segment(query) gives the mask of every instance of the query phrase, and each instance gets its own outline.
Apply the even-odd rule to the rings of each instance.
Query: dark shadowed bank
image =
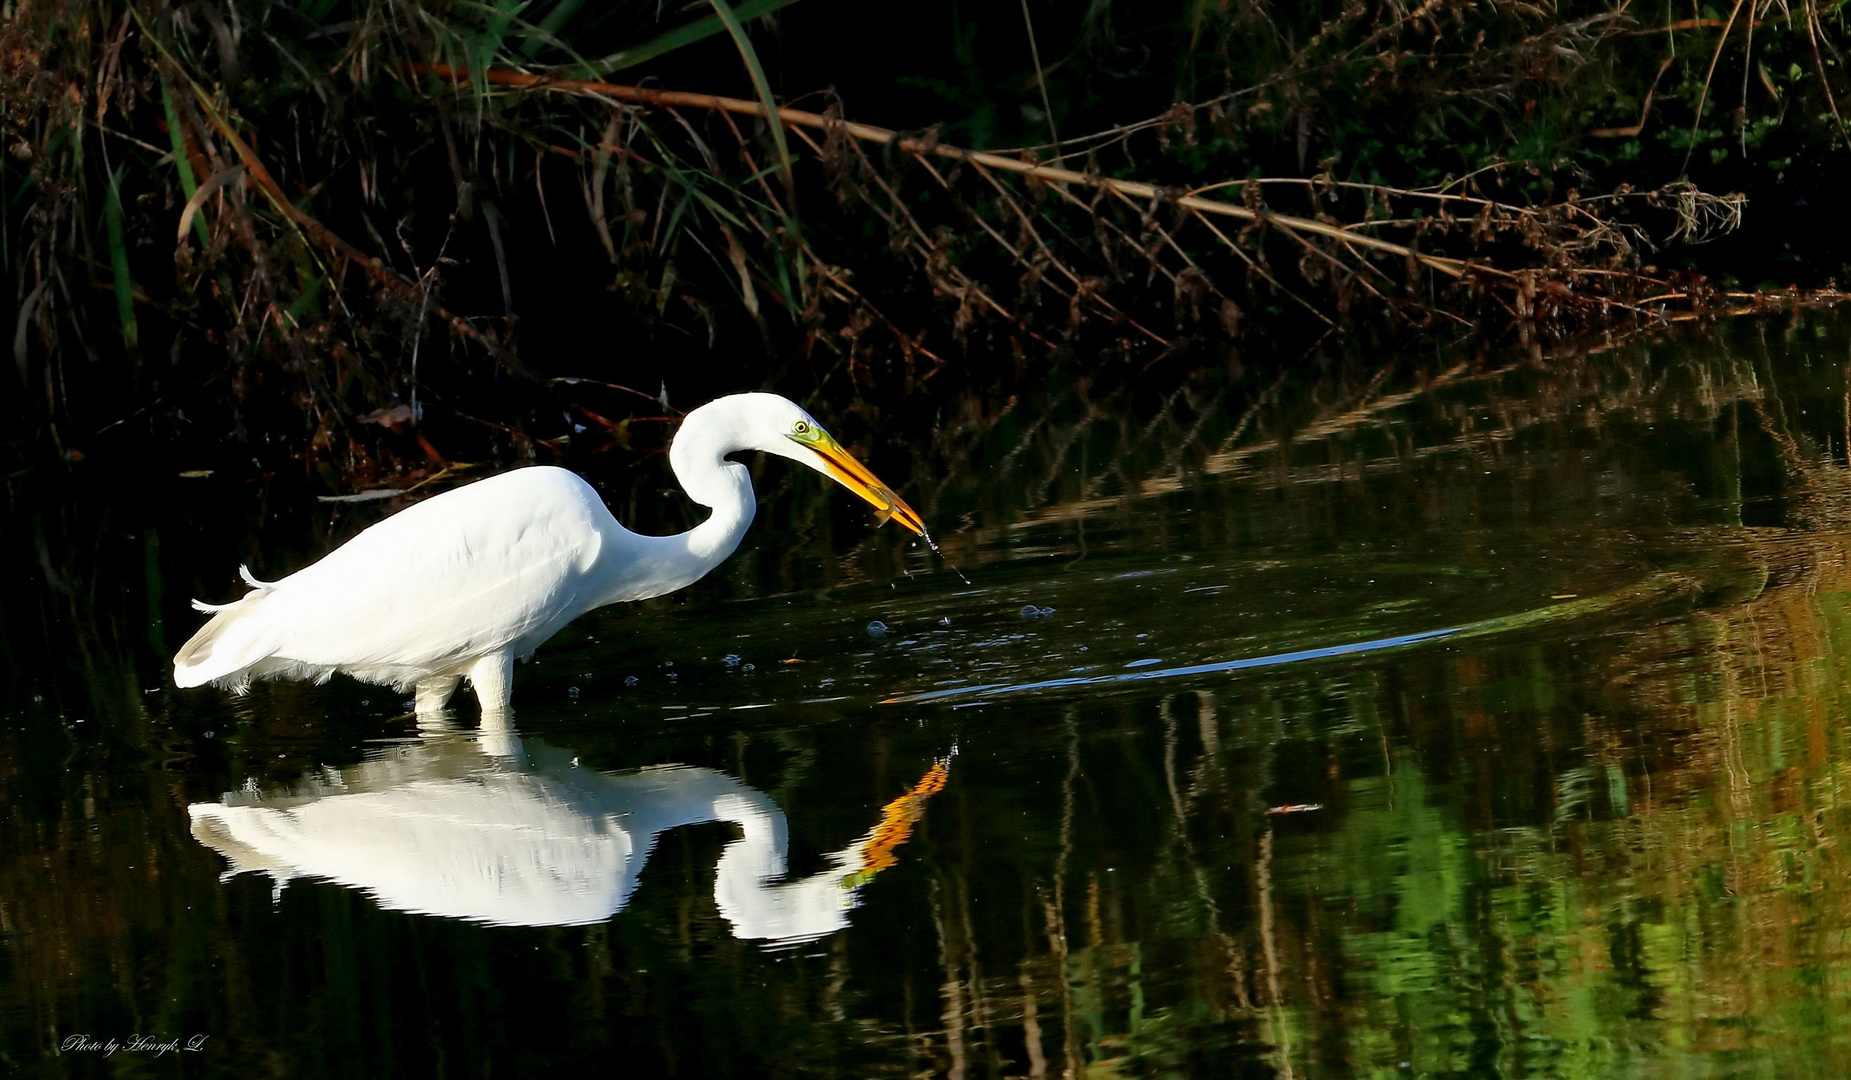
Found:
[[[872,5],[823,0],[683,4],[257,0],[10,0],[0,44],[0,246],[12,329],[3,457],[10,471],[97,459],[311,477],[326,488],[490,457],[570,458],[660,444],[676,410],[728,389],[780,388],[852,429],[920,434],[961,394],[1002,398],[1052,374],[1134,386],[1152,367],[1226,369],[1254,395],[1286,373],[1389,347],[1531,342],[1795,301],[1787,286],[1830,293],[1845,264],[1845,15],[1833,2],[1705,6],[1491,2]]]

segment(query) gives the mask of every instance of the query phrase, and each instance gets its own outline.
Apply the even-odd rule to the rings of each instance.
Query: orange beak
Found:
[[[804,437],[790,435],[792,439],[818,455],[822,462],[824,472],[877,509],[877,519],[882,522],[892,519],[916,534],[924,535],[926,531],[923,519],[899,496],[820,428],[813,427]]]

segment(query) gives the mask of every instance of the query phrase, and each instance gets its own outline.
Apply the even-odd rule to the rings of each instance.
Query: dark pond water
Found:
[[[165,660],[197,623],[185,599],[233,596],[238,562],[267,578],[294,569],[402,502],[328,503],[228,476],[12,481],[4,540],[15,574],[0,633],[0,1073],[19,1076],[827,1076],[1839,1076],[1851,1065],[1851,736],[1843,722],[1851,696],[1851,320],[1781,315],[1568,355],[1413,360],[1267,381],[1215,372],[1117,389],[1055,379],[1031,396],[945,405],[933,431],[864,439],[874,465],[932,521],[968,584],[812,476],[760,463],[761,519],[738,558],[683,596],[586,617],[516,673],[517,738],[418,730],[398,694],[353,683],[264,685],[245,697],[170,688]],[[621,518],[664,531],[687,523],[660,458],[637,454],[596,474]]]

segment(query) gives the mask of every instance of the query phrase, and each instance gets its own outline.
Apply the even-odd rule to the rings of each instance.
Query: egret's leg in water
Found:
[[[513,728],[511,707],[513,653],[505,652],[481,659],[471,668],[470,679],[481,706],[480,744],[484,753],[498,757],[515,758],[521,756],[521,743]]]
[[[502,718],[509,712],[512,692],[512,673],[514,658],[512,651],[505,651],[481,658],[470,668],[469,677],[480,704],[485,724],[491,716]]]
[[[415,712],[420,717],[435,716],[443,712],[448,701],[454,692],[460,680],[460,676],[450,675],[427,678],[417,683],[415,689]]]

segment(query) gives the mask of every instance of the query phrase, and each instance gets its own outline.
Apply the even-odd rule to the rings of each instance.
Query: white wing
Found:
[[[244,681],[254,674],[323,675],[340,670],[367,680],[402,683],[502,649],[528,651],[599,600],[590,594],[591,572],[607,542],[623,533],[590,486],[566,470],[545,467],[517,470],[435,497],[372,526],[324,559],[222,610],[181,652],[176,661],[176,682]]]

